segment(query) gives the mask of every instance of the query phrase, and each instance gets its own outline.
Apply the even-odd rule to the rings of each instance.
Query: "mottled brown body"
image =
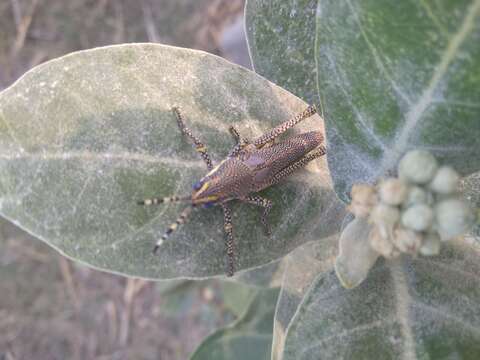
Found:
[[[294,136],[281,142],[257,148],[254,144],[248,144],[234,156],[228,157],[199,181],[202,184],[210,184],[203,191],[199,191],[193,194],[194,199],[200,200],[202,198],[213,196],[217,197],[217,201],[226,201],[245,197],[251,193],[260,191],[270,186],[274,183],[275,175],[297,162],[310,152],[321,145],[323,137],[320,131],[313,131]]]
[[[270,228],[267,221],[267,216],[272,206],[271,201],[252,194],[271,186],[305,165],[310,161],[327,153],[322,143],[324,138],[320,131],[313,131],[293,136],[277,143],[273,141],[281,134],[298,123],[316,112],[315,107],[310,106],[306,110],[251,142],[241,137],[236,129],[232,127],[230,131],[237,144],[220,164],[214,168],[204,145],[195,137],[185,125],[178,109],[174,108],[178,123],[182,132],[192,140],[206,164],[209,171],[206,176],[193,185],[192,196],[147,199],[139,202],[144,205],[181,201],[190,202],[190,206],[186,208],[156,244],[154,252],[158,250],[164,241],[180,224],[184,223],[192,209],[201,205],[207,207],[214,205],[221,205],[224,212],[224,227],[226,234],[226,244],[228,259],[227,275],[232,277],[235,267],[234,245],[233,238],[233,228],[231,220],[231,212],[228,202],[234,199],[264,207],[264,211],[261,220],[268,234],[270,234]]]

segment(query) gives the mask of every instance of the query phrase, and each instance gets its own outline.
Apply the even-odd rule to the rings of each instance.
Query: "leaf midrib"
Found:
[[[59,160],[70,160],[74,159],[104,161],[118,160],[127,161],[136,161],[148,163],[161,163],[176,166],[187,167],[204,168],[203,164],[200,160],[196,161],[187,160],[173,156],[165,156],[155,155],[155,156],[144,153],[120,152],[97,152],[85,150],[83,151],[49,152],[48,151],[31,153],[29,152],[20,152],[12,154],[4,153],[0,153],[0,159],[9,161],[14,160],[36,160],[40,161]]]
[[[450,39],[445,50],[440,57],[441,61],[437,65],[434,70],[433,75],[428,85],[419,98],[419,99],[407,113],[399,135],[389,148],[383,155],[378,175],[384,174],[397,163],[400,158],[407,148],[410,137],[412,133],[419,123],[424,113],[433,101],[433,96],[441,80],[446,73],[449,66],[454,59],[460,46],[472,31],[475,23],[474,20],[479,14],[480,10],[480,0],[475,0],[469,7],[459,29]]]

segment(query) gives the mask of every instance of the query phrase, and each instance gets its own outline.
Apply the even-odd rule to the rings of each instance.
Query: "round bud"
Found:
[[[381,236],[387,239],[391,238],[394,226],[396,225],[400,218],[400,212],[398,208],[381,203],[378,203],[373,209],[369,220],[378,226],[378,230]]]
[[[375,189],[373,186],[365,184],[356,184],[352,186],[351,194],[352,198],[351,203],[348,208],[349,211],[353,213],[357,217],[367,217],[370,213],[373,206],[378,202],[377,197]]]
[[[426,256],[430,256],[437,255],[440,251],[440,239],[436,233],[428,233],[425,237],[419,251],[422,255]]]
[[[460,177],[456,171],[452,168],[448,166],[441,166],[437,171],[432,181],[429,185],[432,190],[437,193],[442,194],[450,194],[454,193],[457,189],[459,183]]]
[[[387,239],[381,236],[378,226],[374,226],[369,234],[369,238],[370,246],[377,252],[386,258],[394,258],[400,254],[398,250],[394,246],[390,239]]]
[[[379,190],[380,198],[383,203],[390,205],[399,205],[407,198],[408,188],[404,181],[397,178],[389,178],[384,180],[380,183]]]
[[[428,206],[424,204],[418,204],[410,207],[402,214],[401,221],[404,226],[410,229],[417,231],[424,231],[428,230],[431,226],[433,222],[434,216],[433,210]]]
[[[406,199],[402,205],[404,209],[414,205],[420,204],[424,204],[429,205],[433,204],[433,197],[431,193],[423,189],[422,187],[418,186],[410,186],[409,189]]]
[[[474,221],[474,217],[473,213],[466,203],[456,198],[449,198],[451,199],[446,199],[438,203],[435,208],[435,216],[436,228],[440,236],[441,240],[445,241],[453,238],[467,231],[472,225]]]
[[[418,233],[412,230],[405,228],[399,227],[394,231],[393,243],[400,251],[405,253],[416,254],[421,245],[422,241],[422,236]]]
[[[422,150],[414,150],[407,153],[400,161],[398,171],[401,178],[413,183],[420,184],[428,183],[434,176],[437,169],[437,162],[433,155],[426,151]]]

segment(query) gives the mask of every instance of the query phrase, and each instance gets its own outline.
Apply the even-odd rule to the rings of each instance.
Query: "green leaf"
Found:
[[[469,202],[473,210],[476,215],[476,222],[470,232],[467,236],[467,240],[476,241],[480,246],[480,172],[478,172],[473,174],[462,180],[462,191],[464,194],[465,199]]]
[[[225,308],[229,309],[237,318],[243,315],[247,309],[249,305],[257,294],[259,290],[253,287],[237,283],[227,281],[223,281],[221,284],[222,288],[223,300]]]
[[[444,248],[439,256],[430,258],[420,257],[416,259],[406,258],[390,262],[381,262],[372,269],[367,280],[355,289],[347,290],[342,287],[333,272],[318,276],[303,299],[288,329],[283,356],[283,360],[330,359],[353,359],[357,360],[378,358],[389,359],[477,359],[480,352],[480,272],[480,247],[458,242]]]
[[[480,1],[393,1],[381,2],[369,0],[353,1],[318,1],[316,51],[318,88],[322,98],[330,149],[328,159],[337,192],[345,200],[353,183],[374,181],[394,168],[402,154],[412,148],[421,148],[429,150],[442,161],[450,164],[463,174],[469,174],[480,169],[480,49],[478,45],[480,36]]]
[[[338,234],[321,241],[314,241],[306,244],[298,248],[285,258],[286,266],[276,310],[272,349],[272,360],[281,359],[285,343],[287,330],[289,327],[300,303],[314,280],[320,274],[328,272],[333,268],[338,246]]]
[[[285,269],[285,258],[282,258],[271,263],[239,273],[230,279],[231,280],[238,283],[242,283],[254,287],[264,288],[269,287],[278,287],[280,286]]]
[[[296,1],[272,0],[248,0],[245,7],[245,17],[246,31],[249,49],[253,65],[256,72],[293,93],[311,104],[318,102],[316,87],[316,68],[314,59],[315,23],[316,8],[318,0],[302,0]]]
[[[171,110],[172,106],[179,106],[193,132],[206,143],[214,162],[223,159],[234,144],[227,127],[234,124],[243,135],[253,138],[305,108],[304,102],[249,71],[203,52],[151,44],[138,44],[107,47],[78,52],[38,66],[0,94],[0,213],[69,257],[100,269],[143,278],[163,279],[183,277],[198,278],[221,274],[225,272],[225,257],[222,210],[218,207],[194,211],[189,220],[161,246],[158,257],[152,254],[152,246],[183,209],[183,205],[137,206],[136,201],[148,197],[190,194],[192,184],[206,173],[205,165],[187,140],[181,135]],[[260,209],[242,204],[233,204],[233,221],[236,240],[238,270],[259,266],[280,258],[304,242],[338,232],[338,213],[343,207],[335,197],[325,159],[320,159],[287,181],[262,193],[274,201],[270,219],[274,235],[266,237],[259,220]],[[323,122],[316,116],[304,122],[297,131],[322,128]]]
[[[273,319],[275,310],[276,300],[278,296],[278,289],[260,290],[252,301],[244,315],[231,325],[212,334],[199,346],[192,356],[190,360],[200,360],[204,359],[213,360],[225,360],[246,359],[265,360],[270,359],[273,324]]]

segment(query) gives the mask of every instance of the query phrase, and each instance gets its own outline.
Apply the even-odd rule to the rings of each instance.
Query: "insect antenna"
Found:
[[[153,253],[156,254],[159,248],[162,244],[171,234],[173,232],[177,229],[179,225],[184,224],[188,217],[191,212],[195,206],[194,205],[190,205],[184,209],[174,223],[171,224],[167,230],[157,242],[153,250]]]
[[[165,203],[171,203],[176,202],[189,201],[191,200],[191,196],[180,197],[176,196],[171,196],[173,197],[157,198],[151,198],[138,201],[137,204],[140,205],[147,206],[160,204]]]

